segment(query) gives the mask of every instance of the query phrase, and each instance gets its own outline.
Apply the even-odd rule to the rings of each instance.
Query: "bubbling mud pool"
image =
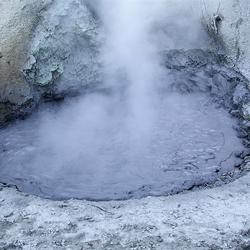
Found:
[[[235,153],[244,148],[233,127],[238,124],[225,110],[214,103],[208,94],[202,93],[191,93],[181,94],[177,92],[158,94],[157,100],[153,105],[154,115],[148,117],[150,125],[133,123],[133,118],[128,122],[127,102],[121,98],[113,98],[108,94],[99,93],[87,95],[73,103],[69,102],[65,104],[66,108],[55,108],[49,107],[30,118],[0,131],[0,182],[16,185],[22,191],[53,199],[63,199],[74,198],[94,200],[102,200],[139,198],[151,195],[156,196],[177,193],[196,185],[207,183],[212,183],[222,174],[233,170],[236,165],[240,163],[239,159],[235,157]],[[146,126],[147,130],[140,129]]]

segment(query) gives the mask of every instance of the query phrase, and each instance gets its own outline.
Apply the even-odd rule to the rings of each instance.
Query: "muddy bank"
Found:
[[[20,193],[11,188],[0,186],[0,249],[143,249],[201,249],[205,250],[218,249],[230,249],[245,250],[250,248],[249,232],[250,228],[250,212],[249,207],[250,191],[249,187],[250,175],[246,176],[230,184],[218,188],[192,192],[175,196],[143,199],[119,202],[90,202],[73,200],[61,202],[55,202],[38,198]]]

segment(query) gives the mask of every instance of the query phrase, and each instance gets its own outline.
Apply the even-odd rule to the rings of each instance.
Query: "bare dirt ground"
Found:
[[[232,183],[212,189],[196,190],[173,196],[153,198],[149,197],[144,199],[115,202],[93,202],[76,200],[62,201],[50,201],[21,193],[10,187],[0,186],[0,249],[246,249],[250,249],[250,173]]]

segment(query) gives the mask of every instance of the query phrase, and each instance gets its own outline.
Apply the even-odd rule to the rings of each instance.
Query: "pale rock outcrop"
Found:
[[[92,13],[86,6],[85,1],[75,0],[68,1],[50,0],[36,1],[26,0],[22,1],[12,0],[11,1],[3,0],[0,3],[0,14],[1,18],[0,23],[0,125],[17,117],[23,116],[32,111],[36,105],[43,97],[47,100],[52,100],[56,98],[62,98],[67,94],[73,94],[81,88],[94,82],[98,82],[97,78],[98,64],[96,61],[97,49],[96,39],[97,35],[97,23],[94,18]]]
[[[64,1],[55,0],[48,10],[42,15],[42,19],[37,27],[31,43],[31,49],[29,58],[23,70],[26,79],[35,89],[39,89],[42,96],[51,99],[64,96],[79,90],[87,85],[96,83],[98,80],[98,66],[97,57],[98,53],[97,32],[98,28],[97,23],[93,15],[82,1],[78,0]]]
[[[23,1],[11,0],[1,0],[0,3],[0,124],[16,116],[16,112],[19,112],[19,114],[26,113],[32,105],[30,101],[32,97],[31,89],[23,78],[22,68],[27,58],[28,46],[27,42],[31,39],[34,29],[40,18],[40,12],[50,5],[51,0],[44,0],[40,1],[36,0],[27,0]]]
[[[203,16],[205,21],[208,26],[210,31],[213,32],[215,37],[223,43],[226,53],[231,59],[233,64],[248,78],[250,78],[250,48],[249,44],[250,36],[249,29],[250,31],[250,2],[242,0],[209,0],[203,2]]]

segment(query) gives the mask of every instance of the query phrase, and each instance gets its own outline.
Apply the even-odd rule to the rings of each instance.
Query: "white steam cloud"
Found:
[[[160,75],[161,68],[157,54],[157,48],[150,40],[150,33],[154,19],[157,15],[155,10],[140,0],[136,1],[121,1],[109,0],[107,1],[102,1],[101,8],[101,15],[107,37],[106,44],[103,50],[103,58],[105,67],[106,79],[107,84],[113,83],[115,88],[127,88],[125,94],[127,109],[127,117],[126,121],[129,131],[134,139],[136,138],[140,141],[148,136],[154,119],[153,100],[154,91],[153,87]]]
[[[155,122],[158,118],[156,87],[163,78],[159,56],[161,49],[190,48],[200,43],[204,46],[204,41],[200,40],[201,28],[199,18],[190,5],[190,1],[178,1],[128,0],[102,0],[93,2],[95,10],[99,17],[104,31],[104,43],[100,53],[105,77],[104,84],[114,92],[106,96],[102,94],[93,94],[80,98],[78,102],[73,102],[54,115],[45,113],[40,126],[39,149],[43,152],[34,157],[32,164],[34,171],[41,169],[48,178],[52,179],[56,176],[70,176],[76,178],[82,178],[83,173],[87,176],[94,178],[96,183],[112,182],[114,173],[119,173],[119,168],[127,168],[122,170],[123,176],[117,176],[120,186],[128,179],[133,180],[133,176],[145,170],[145,165],[140,158],[147,155],[152,140]]]

